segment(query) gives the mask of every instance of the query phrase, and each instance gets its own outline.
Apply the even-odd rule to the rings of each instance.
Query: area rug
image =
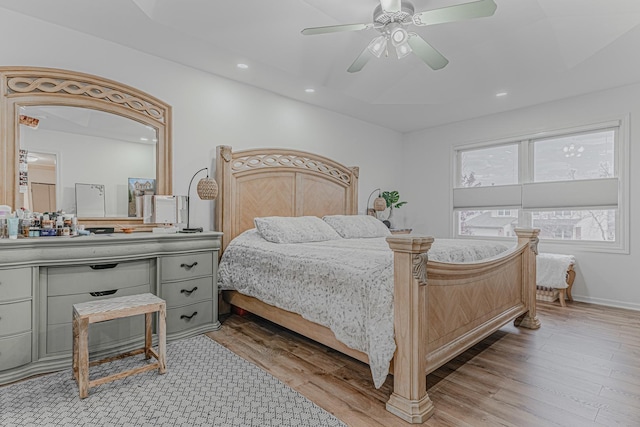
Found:
[[[88,398],[81,400],[70,369],[24,381],[0,388],[0,426],[244,426],[345,426],[342,422],[263,370],[233,353],[209,338],[202,336],[171,342],[167,346],[167,373],[161,376],[155,371],[146,372],[90,389]],[[141,355],[90,368],[91,379],[145,364]]]

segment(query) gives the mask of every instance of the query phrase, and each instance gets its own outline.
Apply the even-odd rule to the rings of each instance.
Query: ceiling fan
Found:
[[[394,49],[398,58],[403,58],[412,52],[434,70],[440,69],[448,64],[448,60],[420,36],[414,32],[408,32],[406,28],[412,24],[419,26],[426,26],[475,18],[491,16],[495,13],[497,6],[493,0],[481,0],[422,12],[414,13],[414,7],[409,1],[393,0],[380,0],[380,4],[375,9],[373,13],[373,22],[365,24],[351,24],[306,28],[301,31],[303,35],[323,34],[327,33],[375,29],[382,34],[373,39],[346,71],[352,73],[360,71],[366,64],[372,56],[379,57],[388,52],[389,43]]]

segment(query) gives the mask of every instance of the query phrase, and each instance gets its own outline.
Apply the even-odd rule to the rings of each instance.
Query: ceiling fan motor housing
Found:
[[[414,14],[414,7],[411,3],[407,2],[401,2],[401,10],[396,12],[389,12],[383,11],[382,6],[379,4],[375,9],[373,15],[373,19],[374,23],[378,24],[385,25],[392,22],[396,22],[404,24],[408,24],[412,23],[412,18]]]

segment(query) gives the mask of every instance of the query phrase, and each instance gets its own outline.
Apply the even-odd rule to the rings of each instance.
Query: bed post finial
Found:
[[[423,423],[434,413],[434,406],[427,393],[426,374],[428,333],[426,320],[428,316],[428,292],[426,264],[428,260],[427,254],[434,240],[434,237],[404,236],[393,236],[386,239],[394,254],[394,307],[402,307],[404,310],[394,310],[394,326],[396,345],[396,351],[394,355],[394,389],[386,406],[388,411],[410,423]]]
[[[220,155],[226,162],[230,162],[232,159],[232,148],[231,146],[221,145],[223,146],[219,146],[219,151]]]
[[[525,304],[528,311],[514,320],[514,325],[532,329],[536,329],[540,328],[540,322],[537,317],[536,308],[536,257],[538,253],[538,241],[539,229],[532,229],[516,228],[515,231],[518,237],[518,246],[526,245],[524,261],[522,268],[523,282],[523,292]]]

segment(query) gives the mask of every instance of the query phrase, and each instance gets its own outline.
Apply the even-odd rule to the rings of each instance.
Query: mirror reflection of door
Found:
[[[55,212],[57,208],[56,200],[57,156],[53,154],[33,152],[29,152],[27,157],[28,167],[28,200],[23,204],[30,210],[36,212]]]

